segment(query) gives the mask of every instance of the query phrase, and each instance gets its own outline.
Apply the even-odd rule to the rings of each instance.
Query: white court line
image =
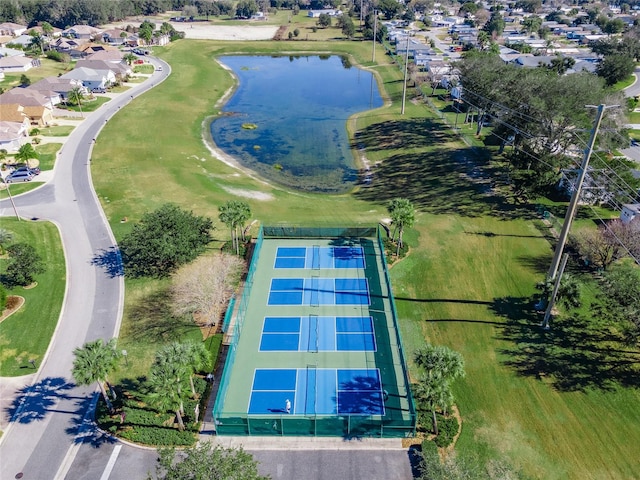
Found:
[[[108,462],[102,475],[99,480],[108,480],[111,473],[115,465],[118,456],[123,445],[117,444],[112,452]]]

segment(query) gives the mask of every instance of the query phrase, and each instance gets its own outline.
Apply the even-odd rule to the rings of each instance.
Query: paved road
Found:
[[[22,218],[50,220],[58,226],[62,238],[67,270],[67,289],[60,319],[50,346],[36,374],[29,377],[30,383],[14,393],[12,403],[2,406],[12,419],[0,440],[0,479],[13,479],[20,474],[26,479],[65,478],[65,472],[83,441],[102,441],[95,433],[90,417],[95,398],[93,387],[75,387],[70,374],[73,358],[72,350],[90,340],[117,336],[122,312],[123,283],[112,233],[93,190],[90,174],[89,162],[93,141],[109,118],[136,96],[150,89],[170,73],[169,66],[162,62],[164,70],[155,74],[152,80],[137,86],[90,114],[72,133],[61,150],[55,168],[52,181],[33,191],[14,198],[19,213]],[[8,201],[1,201],[0,216],[14,215]]]

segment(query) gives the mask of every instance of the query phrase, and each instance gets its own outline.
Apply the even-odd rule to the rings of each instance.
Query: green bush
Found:
[[[6,308],[7,294],[7,293],[4,287],[0,284],[0,312]]]
[[[119,436],[130,441],[147,445],[170,446],[186,446],[193,445],[196,440],[196,432],[188,430],[180,431],[171,427],[157,427],[137,426],[134,428],[129,428],[120,431]]]
[[[426,455],[429,454],[436,454],[437,456],[438,451],[438,447],[434,441],[424,439],[421,445],[421,449],[422,453]]]
[[[457,433],[459,426],[458,420],[454,416],[444,417],[438,414],[438,435],[435,439],[435,444],[439,447],[447,447],[452,443],[454,438]]]

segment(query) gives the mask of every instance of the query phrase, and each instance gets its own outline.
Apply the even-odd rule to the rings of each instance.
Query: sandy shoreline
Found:
[[[184,32],[187,39],[241,41],[264,40],[271,40],[275,35],[279,27],[273,26],[249,24],[240,26],[229,26],[215,25],[205,22],[169,22],[176,30]]]

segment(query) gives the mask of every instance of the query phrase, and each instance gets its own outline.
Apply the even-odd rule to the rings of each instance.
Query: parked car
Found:
[[[40,168],[36,167],[33,167],[23,166],[14,170],[14,172],[30,172],[34,175],[39,175],[41,172]]]
[[[16,170],[6,177],[5,180],[6,183],[13,183],[22,181],[23,182],[31,181],[36,175],[30,170],[22,170],[20,171]]]
[[[91,90],[93,91],[91,92],[95,93],[99,93],[103,94],[107,92],[106,88],[95,88]]]

